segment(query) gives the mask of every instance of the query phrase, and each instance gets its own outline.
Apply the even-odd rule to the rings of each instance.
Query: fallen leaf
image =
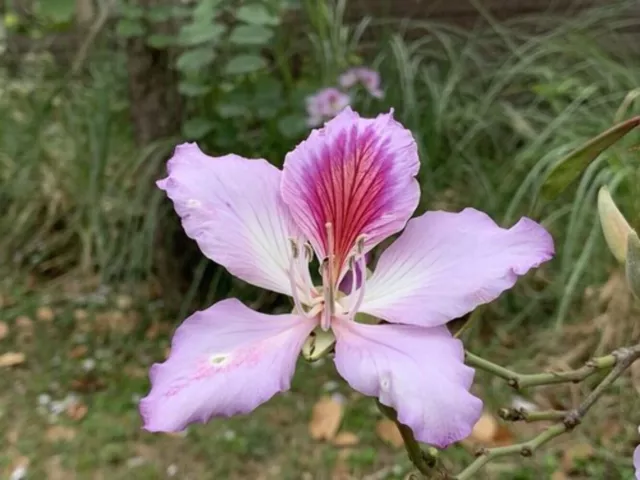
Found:
[[[21,334],[27,335],[31,335],[33,332],[33,321],[29,317],[24,315],[19,315],[21,316],[16,317],[15,322],[16,327],[18,328]]]
[[[124,310],[129,309],[133,304],[133,300],[131,296],[122,294],[116,297],[116,305],[118,309]]]
[[[499,426],[497,419],[490,413],[484,412],[478,421],[474,426],[470,435],[469,439],[483,445],[488,445],[492,443],[498,432]]]
[[[78,392],[85,393],[93,393],[102,390],[106,388],[106,384],[102,379],[98,378],[92,373],[87,373],[85,376],[72,380],[70,386],[71,390]]]
[[[39,321],[50,322],[54,320],[55,316],[54,312],[53,311],[50,307],[46,306],[42,306],[37,309],[36,313],[36,317]]]
[[[103,312],[96,315],[96,325],[99,329],[124,334],[128,334],[132,332],[139,320],[139,318],[135,312],[132,312],[128,314],[118,310],[110,310],[112,311]]]
[[[502,424],[498,424],[498,429],[492,441],[492,446],[496,447],[505,446],[512,444],[514,439],[514,436],[511,430],[506,426]]]
[[[0,341],[8,336],[9,329],[7,323],[3,322],[0,322]]]
[[[360,440],[358,436],[351,432],[345,431],[337,434],[332,442],[334,446],[342,447],[353,446],[358,444]]]
[[[67,470],[63,467],[62,463],[62,459],[60,455],[56,455],[49,458],[44,462],[44,468],[46,475],[47,480],[71,480],[76,478],[75,473]]]
[[[551,476],[550,480],[568,480],[569,477],[562,471],[560,470],[556,471],[551,475]]]
[[[48,441],[54,443],[62,442],[66,442],[70,441],[74,439],[76,435],[76,431],[72,428],[61,425],[56,425],[49,428],[46,432],[45,436]]]
[[[385,418],[378,421],[375,429],[378,437],[386,443],[394,447],[398,448],[403,446],[404,442],[401,434],[396,424],[390,419]]]
[[[562,467],[565,472],[570,472],[576,467],[576,463],[590,458],[594,453],[594,448],[590,444],[584,443],[579,443],[571,446],[564,450],[562,461]]]
[[[78,345],[76,346],[70,350],[68,356],[73,359],[78,359],[85,356],[88,352],[88,347],[85,345]]]
[[[341,422],[343,415],[343,402],[339,401],[339,397],[333,396],[334,397],[324,396],[314,406],[312,412],[312,417],[308,427],[311,438],[315,440],[331,440],[335,437]]]
[[[13,429],[8,432],[6,436],[8,443],[14,445],[18,442],[19,438],[19,432],[17,429]]]
[[[123,371],[128,377],[135,378],[143,378],[147,377],[148,373],[147,369],[140,366],[134,365],[124,365]]]
[[[67,416],[73,420],[78,421],[85,417],[88,411],[88,407],[84,404],[80,402],[73,402],[68,406],[66,410]]]
[[[9,352],[4,354],[0,355],[0,367],[9,367],[21,364],[25,362],[26,357],[23,353],[17,352]]]

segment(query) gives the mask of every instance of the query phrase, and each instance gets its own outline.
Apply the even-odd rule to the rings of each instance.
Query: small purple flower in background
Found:
[[[525,217],[509,229],[500,228],[487,214],[468,208],[459,213],[432,211],[410,220],[419,200],[417,147],[411,133],[387,113],[372,119],[362,118],[348,107],[287,154],[282,172],[263,159],[246,159],[232,154],[217,158],[204,155],[194,143],[178,146],[168,165],[168,177],[157,183],[172,200],[188,236],[195,239],[204,254],[246,282],[293,297],[294,308],[292,314],[269,315],[253,311],[235,299],[224,300],[187,318],[174,334],[169,359],[151,368],[152,391],[139,403],[146,430],[153,431],[181,431],[190,423],[250,412],[279,392],[289,389],[298,355],[312,331],[319,329],[335,334],[335,364],[339,373],[356,390],[397,410],[399,421],[411,428],[419,441],[443,447],[468,436],[482,412],[482,402],[469,392],[475,371],[464,364],[463,344],[449,333],[446,323],[495,298],[514,285],[518,276],[550,259],[554,252],[552,237],[539,225]],[[381,241],[405,228],[403,233],[381,254],[371,278],[353,275],[350,293],[344,294],[337,288],[349,271],[366,272],[366,254]],[[319,259],[322,285],[314,285],[308,267],[314,255]],[[359,312],[387,321],[377,325],[356,322]]]
[[[339,77],[339,83],[342,88],[347,89],[351,88],[358,83],[362,84],[370,95],[376,98],[383,98],[383,92],[381,89],[381,81],[379,73],[374,70],[364,67],[355,67],[348,70]]]
[[[307,122],[309,127],[315,127],[320,125],[326,121],[332,119],[346,107],[349,106],[351,101],[350,96],[335,88],[325,88],[306,98],[306,105],[308,117]]]

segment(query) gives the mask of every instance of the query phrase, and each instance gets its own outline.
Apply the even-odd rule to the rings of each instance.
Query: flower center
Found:
[[[325,331],[329,329],[333,317],[347,318],[353,320],[364,299],[366,266],[364,252],[365,237],[361,236],[357,239],[356,244],[348,258],[348,265],[353,274],[352,278],[351,293],[347,298],[337,288],[338,280],[343,277],[342,272],[334,273],[335,262],[333,226],[330,222],[325,225],[327,236],[327,256],[321,260],[320,273],[322,280],[322,286],[318,287],[314,286],[309,272],[309,264],[313,257],[313,250],[309,244],[298,239],[290,238],[291,253],[290,258],[289,277],[295,309],[298,313],[308,318],[319,318],[321,328]],[[360,287],[357,289],[358,271],[361,278]],[[305,305],[310,308],[305,309]]]

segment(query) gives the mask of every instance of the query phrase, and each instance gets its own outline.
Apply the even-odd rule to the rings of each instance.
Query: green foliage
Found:
[[[640,116],[626,121],[613,127],[605,132],[592,139],[580,148],[561,159],[554,165],[549,173],[545,182],[542,186],[542,193],[548,198],[552,199],[561,192],[573,181],[579,177],[592,161],[596,159],[603,151],[610,147],[632,130],[640,124]]]
[[[179,92],[187,98],[188,119],[183,126],[183,132],[186,137],[199,140],[208,140],[218,132],[214,127],[216,121],[233,118],[234,122],[230,127],[240,135],[251,130],[256,121],[287,115],[292,112],[288,58],[283,45],[293,41],[278,31],[289,6],[284,0],[252,0],[241,3],[224,0],[199,0],[188,5],[155,8],[145,11],[132,1],[121,6],[117,31],[119,35],[126,38],[134,36],[144,37],[147,43],[154,48],[176,51],[175,67],[180,73]],[[279,83],[280,97],[260,95],[261,85],[276,77]],[[160,32],[154,25],[170,21],[179,26],[174,35]],[[266,51],[271,54],[271,62],[265,55]],[[280,68],[280,76],[273,73]]]

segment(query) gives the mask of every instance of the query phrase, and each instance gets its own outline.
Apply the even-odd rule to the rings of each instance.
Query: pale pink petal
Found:
[[[377,98],[383,98],[383,93],[380,87],[381,81],[379,73],[373,70],[366,68],[361,68],[358,73],[361,82],[369,94]]]
[[[215,158],[204,154],[194,143],[179,145],[168,163],[168,177],[158,182],[158,186],[166,191],[182,221],[183,226],[188,236],[196,240],[201,250],[206,256],[225,267],[234,275],[252,284],[281,293],[290,294],[290,284],[288,276],[290,249],[288,238],[298,235],[296,228],[281,197],[279,186],[282,172],[263,159],[246,159],[233,154]]]
[[[177,330],[173,338],[170,356],[164,363],[154,365],[151,370],[151,392],[139,403],[145,429],[151,431],[180,431],[193,422],[206,423],[211,417],[223,417],[250,412],[279,392],[288,390],[298,355],[305,340],[315,325],[315,321],[293,315],[268,315],[252,311],[236,299],[222,301],[203,311],[197,312],[187,319]]]
[[[399,421],[412,429],[416,437],[420,441],[440,447],[445,447],[468,436],[481,414],[482,402],[468,392],[475,372],[463,363],[464,353],[461,342],[453,338],[445,327],[428,328],[405,325],[365,325],[346,320],[334,320],[332,325],[337,341],[335,349],[335,363],[338,371],[354,389],[366,395],[377,397],[382,404],[392,407],[397,411]]]
[[[358,74],[358,68],[353,68],[348,70],[339,76],[338,81],[341,87],[347,89],[352,87],[359,81]]]
[[[332,223],[335,240],[335,272],[340,272],[358,237],[365,234],[365,252],[388,236],[402,229],[418,204],[420,187],[415,179],[419,166],[416,144],[411,133],[392,118],[392,112],[372,119],[362,118],[348,107],[321,129],[312,131],[309,137],[285,157],[282,182],[282,194],[297,224],[309,240],[320,258],[327,257],[328,244],[326,224]]]
[[[441,325],[470,311],[479,305],[489,302],[514,285],[518,277],[551,258],[554,253],[553,240],[545,228],[525,217],[510,229],[502,229],[485,213],[469,208],[459,213],[433,211],[411,220],[402,234],[381,256],[373,274],[366,284],[365,298],[360,310],[391,322],[431,326]]]
[[[635,474],[636,480],[640,480],[640,446],[638,446],[634,451],[633,458],[633,462],[635,470]]]

